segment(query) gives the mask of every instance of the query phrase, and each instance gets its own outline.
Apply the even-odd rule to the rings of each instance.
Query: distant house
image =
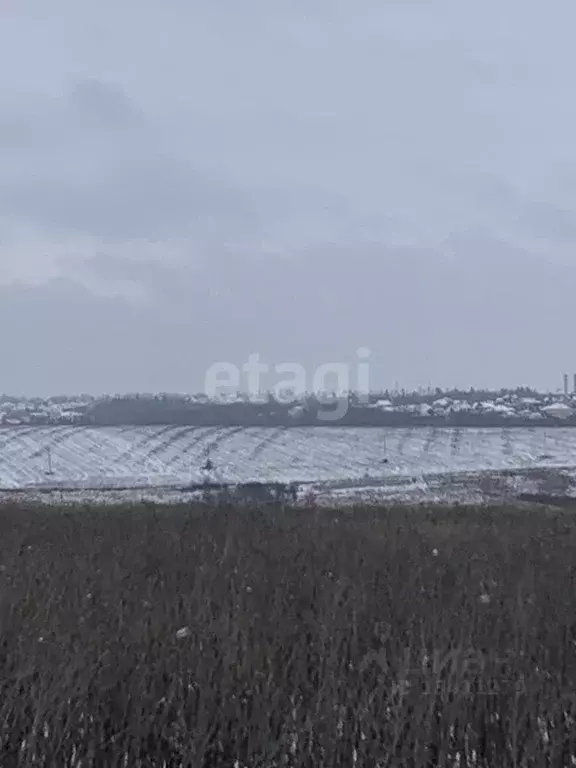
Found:
[[[555,418],[563,419],[570,418],[574,413],[573,409],[565,403],[560,402],[556,402],[544,407],[542,410],[545,414],[551,416]]]
[[[385,411],[390,412],[395,410],[392,402],[388,399],[378,399],[374,405],[374,407],[378,408]]]
[[[470,404],[470,403],[466,401],[457,400],[452,403],[451,410],[455,412],[468,412],[473,410],[474,406]]]
[[[540,401],[539,399],[532,397],[522,397],[521,400],[522,403],[527,406],[535,406],[539,405]]]

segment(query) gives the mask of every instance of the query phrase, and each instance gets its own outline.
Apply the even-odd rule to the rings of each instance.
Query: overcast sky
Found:
[[[300,362],[312,381],[315,366],[329,362],[355,363],[358,347],[370,348],[373,386],[491,386],[525,384],[556,389],[563,371],[576,371],[576,101],[574,94],[576,6],[572,0],[395,1],[348,0],[92,0],[1,0],[0,7],[0,391],[16,394],[201,390],[207,367],[219,360],[240,366],[252,352],[268,363]]]

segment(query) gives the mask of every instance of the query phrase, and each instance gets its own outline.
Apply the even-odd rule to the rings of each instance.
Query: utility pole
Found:
[[[386,433],[384,430],[383,435],[383,456],[382,463],[384,464],[388,464],[387,449]]]
[[[210,473],[215,469],[215,465],[212,459],[212,453],[215,447],[213,444],[208,444],[204,451],[205,460],[202,466],[202,470],[204,474],[205,480],[205,484],[208,484],[210,479]]]
[[[47,469],[46,474],[49,475],[53,475],[52,465],[52,461],[51,448],[47,446],[46,450],[47,458]]]
[[[208,445],[205,450],[205,462],[203,466],[203,471],[210,472],[214,468],[214,464],[211,458],[211,447],[212,446]]]

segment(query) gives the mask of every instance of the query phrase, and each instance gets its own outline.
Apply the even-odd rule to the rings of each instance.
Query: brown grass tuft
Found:
[[[576,754],[574,692],[576,688],[576,520],[571,514],[501,509],[355,509],[344,513],[195,507],[146,507],[54,509],[7,506],[0,508],[0,766],[17,766],[194,766],[210,768],[301,766],[481,766],[493,768],[570,765]]]

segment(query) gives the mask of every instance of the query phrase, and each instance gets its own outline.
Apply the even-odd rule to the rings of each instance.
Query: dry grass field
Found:
[[[62,767],[146,766],[227,768],[437,766],[527,767],[576,765],[576,520],[572,512],[489,508],[356,508],[345,512],[188,506],[55,509],[4,505],[0,510],[0,765]]]

